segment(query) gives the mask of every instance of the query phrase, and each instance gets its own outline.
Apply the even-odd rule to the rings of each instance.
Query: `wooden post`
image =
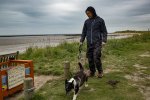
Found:
[[[64,78],[67,79],[70,77],[70,62],[69,61],[65,61],[64,64]]]
[[[3,93],[2,88],[2,80],[1,69],[0,72],[0,100],[3,100],[3,94],[2,91]],[[1,66],[0,65],[0,67],[1,67]]]
[[[30,76],[32,77],[33,81],[33,86],[34,84],[34,68],[33,61],[30,61],[29,65],[30,63],[30,70],[31,68],[30,72],[31,70]]]
[[[33,97],[34,93],[33,80],[32,78],[25,78],[24,83],[24,96],[25,100],[31,100]]]

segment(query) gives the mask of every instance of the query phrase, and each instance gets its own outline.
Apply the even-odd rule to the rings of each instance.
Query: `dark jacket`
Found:
[[[86,36],[87,42],[87,44],[95,44],[99,43],[102,44],[100,43],[105,42],[106,44],[107,40],[107,31],[104,20],[98,16],[94,17],[96,18],[87,19],[84,24],[82,33],[81,37],[80,42],[84,42]]]

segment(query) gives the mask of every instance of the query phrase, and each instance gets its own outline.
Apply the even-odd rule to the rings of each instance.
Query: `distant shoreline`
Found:
[[[0,37],[31,37],[34,36],[32,37],[37,36],[81,36],[81,34],[34,34],[32,35],[0,35]],[[108,36],[114,36],[118,35],[119,32],[114,32],[116,33],[108,33]],[[120,32],[120,34],[124,35],[122,34],[124,33],[125,36],[127,33],[127,35],[131,34],[135,34],[135,32],[131,33],[124,32]],[[137,33],[138,33],[138,32],[137,31]]]
[[[74,34],[70,34],[72,33],[68,34],[35,34],[29,35],[31,34],[19,35],[0,35],[0,37],[19,37],[26,36],[24,37],[29,36],[80,36],[81,34],[82,33],[78,34],[80,33]],[[111,33],[107,33],[111,35],[113,34],[120,33],[140,33],[145,32],[143,33],[148,32],[149,32],[149,30],[145,31],[141,31],[131,30],[127,30],[123,31],[118,31]]]
[[[80,36],[82,34],[34,34],[30,35],[26,34],[28,35],[0,35],[0,37],[16,37],[29,36]]]

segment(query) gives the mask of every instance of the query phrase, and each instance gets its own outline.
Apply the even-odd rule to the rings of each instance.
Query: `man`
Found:
[[[101,59],[101,52],[102,46],[106,43],[107,39],[107,31],[104,20],[98,16],[97,16],[96,12],[94,8],[90,6],[90,7],[87,8],[85,12],[86,12],[86,14],[89,18],[86,20],[84,24],[82,33],[80,41],[80,45],[82,45],[85,39],[86,36],[87,42],[87,56],[89,64],[89,69],[90,69],[88,74],[90,75],[88,76],[94,76],[96,71],[96,67],[98,71],[98,78],[102,78],[103,74],[102,64]]]

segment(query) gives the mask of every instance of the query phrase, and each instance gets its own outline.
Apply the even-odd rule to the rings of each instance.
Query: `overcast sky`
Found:
[[[0,0],[0,35],[5,35],[26,34],[45,34],[72,33],[81,33],[84,21],[88,18],[87,17],[85,13],[85,9],[89,6],[93,6],[96,10],[98,15],[104,19],[108,30],[108,32],[112,32],[120,30],[125,30],[129,29],[136,30],[147,30],[150,26],[150,0]]]

